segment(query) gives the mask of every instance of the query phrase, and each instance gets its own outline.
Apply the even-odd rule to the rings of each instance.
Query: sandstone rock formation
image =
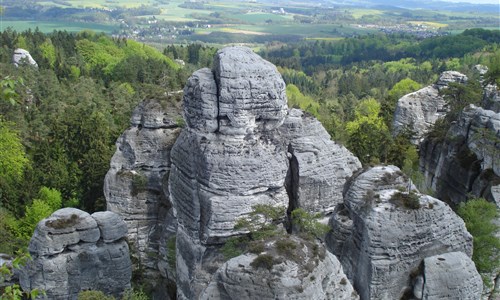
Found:
[[[180,135],[171,151],[172,164],[169,185],[170,196],[178,219],[177,241],[177,276],[178,298],[183,299],[196,299],[208,285],[212,275],[224,262],[217,253],[227,238],[246,232],[234,229],[237,220],[248,215],[258,203],[292,209],[302,207],[311,211],[326,213],[332,211],[335,205],[341,198],[341,189],[347,177],[360,167],[359,161],[345,148],[330,141],[329,136],[319,122],[295,110],[288,112],[284,82],[275,67],[255,54],[249,48],[237,47],[228,47],[216,52],[213,70],[203,69],[196,72],[189,78],[184,95],[184,115],[187,126]]]
[[[12,59],[13,64],[17,67],[24,64],[30,65],[35,67],[39,67],[35,61],[27,50],[19,48],[16,48],[14,52]]]
[[[109,212],[98,212],[91,215],[75,208],[64,208],[55,212],[49,217],[39,222],[28,248],[33,260],[20,274],[20,283],[23,290],[40,289],[46,292],[46,299],[76,299],[79,292],[83,290],[101,290],[108,294],[118,296],[130,287],[131,273],[131,263],[128,246],[125,239],[127,230],[126,224],[119,215]]]
[[[432,197],[420,194],[415,191],[411,193],[399,191],[413,188],[398,168],[391,166],[378,166],[363,172],[356,176],[347,184],[343,204],[339,205],[331,219],[333,230],[327,240],[329,249],[338,256],[348,277],[352,280],[354,286],[362,299],[399,299],[411,290],[410,275],[426,257],[458,251],[463,252],[470,256],[472,252],[472,237],[467,231],[463,222],[446,204]]]
[[[468,299],[472,300],[476,299],[480,299],[483,288],[483,282],[472,261],[467,255],[461,252],[452,252],[425,258],[421,267],[421,274],[417,275],[415,279],[415,283],[413,291],[416,299]]]
[[[396,135],[406,128],[413,130],[416,134],[415,144],[419,142],[423,136],[436,121],[447,113],[447,109],[445,101],[443,97],[439,95],[440,90],[447,87],[450,82],[465,83],[468,79],[465,75],[455,71],[448,71],[443,72],[435,84],[425,87],[415,92],[406,95],[399,99],[395,109],[393,125],[393,134]]]
[[[451,127],[443,140],[426,139],[420,146],[420,168],[424,172],[426,187],[432,189],[438,198],[457,204],[466,200],[469,195],[486,198],[497,203],[500,208],[498,189],[500,182],[500,112],[484,109],[480,107],[470,106],[463,111],[458,120]]]
[[[290,158],[290,166],[288,171],[286,184],[290,202],[289,211],[300,207],[312,212],[323,213],[331,213],[337,204],[342,203],[342,190],[347,179],[356,171],[361,168],[361,162],[344,147],[331,140],[329,135],[319,121],[314,118],[306,116],[301,110],[291,109],[285,119],[284,123],[279,129],[282,140],[288,144],[288,151]]]
[[[135,266],[139,275],[152,279],[148,282],[158,284],[158,275],[174,283],[175,278],[174,266],[168,263],[168,252],[167,245],[169,240],[175,239],[176,223],[168,193],[167,184],[170,171],[170,151],[181,129],[172,121],[173,117],[165,112],[160,103],[151,99],[143,102],[135,109],[131,118],[131,127],[124,132],[116,142],[117,149],[111,161],[111,166],[105,178],[104,192],[107,203],[107,209],[122,216],[128,228],[127,238],[131,246],[131,254],[139,261]]]
[[[252,254],[246,254],[233,258],[222,265],[216,272],[207,288],[203,292],[200,299],[316,299],[340,299],[359,299],[359,297],[346,277],[337,258],[316,244],[307,243],[300,239],[291,237],[287,242],[294,243],[298,248],[296,253],[273,253],[267,249],[266,254],[272,253],[274,266],[255,266],[254,263],[259,256]]]

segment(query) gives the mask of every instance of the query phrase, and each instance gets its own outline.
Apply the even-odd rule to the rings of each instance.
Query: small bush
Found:
[[[265,246],[264,248],[264,243],[261,241],[254,241],[249,244],[248,249],[249,252],[255,254],[259,254],[263,252],[264,252]]]
[[[87,291],[83,291],[78,294],[78,300],[115,300],[115,298],[111,296],[108,296],[101,291],[98,291],[91,290]]]
[[[491,272],[500,266],[500,252],[497,250],[500,249],[500,240],[496,235],[500,227],[493,222],[498,216],[498,212],[494,203],[491,203],[484,199],[480,198],[478,199],[473,199],[461,204],[458,209],[457,213],[464,221],[468,231],[473,235],[473,254],[472,258],[479,272],[484,274]]]
[[[299,208],[292,211],[291,215],[292,219],[292,223],[296,226],[298,230],[307,234],[313,236],[317,238],[321,238],[330,231],[330,227],[317,221],[321,216],[321,214],[312,214],[307,212],[303,209]]]
[[[135,196],[141,192],[145,191],[147,186],[147,178],[145,175],[141,174],[134,174],[132,178],[132,186],[131,193],[134,197]]]
[[[60,218],[53,220],[47,220],[45,223],[46,226],[49,227],[56,229],[61,229],[76,225],[79,219],[78,215],[74,214],[73,214],[68,218]]]
[[[236,257],[244,253],[245,250],[248,243],[248,239],[245,237],[233,237],[229,238],[221,249],[221,251],[224,256],[226,260]]]
[[[397,192],[393,194],[390,200],[393,203],[401,207],[404,207],[410,209],[418,209],[421,207],[418,195],[412,191],[410,193],[402,192]]]
[[[174,236],[170,238],[169,238],[167,242],[167,260],[168,264],[172,270],[176,271],[176,237]]]
[[[273,256],[272,256],[268,254],[260,254],[262,255],[258,255],[250,264],[253,268],[264,268],[270,270],[272,269],[274,264],[275,264],[275,260],[274,260]]]
[[[276,241],[276,249],[279,254],[289,258],[293,258],[297,256],[295,252],[296,248],[297,250],[297,245],[294,241],[290,239],[284,238],[285,239],[280,239]]]

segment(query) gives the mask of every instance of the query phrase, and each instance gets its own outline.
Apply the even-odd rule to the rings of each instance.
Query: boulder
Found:
[[[472,237],[467,231],[464,223],[451,209],[448,205],[435,198],[418,193],[398,168],[393,166],[377,166],[353,176],[352,181],[347,184],[343,207],[338,207],[331,223],[342,229],[342,233],[336,233],[340,238],[330,235],[327,240],[329,249],[338,256],[347,275],[362,299],[399,299],[412,288],[410,284],[410,274],[417,269],[424,258],[435,255],[456,251],[461,251],[471,257],[472,251]]]
[[[14,52],[12,59],[13,64],[17,67],[21,66],[22,65],[30,65],[35,67],[39,67],[38,66],[36,62],[32,57],[29,52],[30,51],[24,50],[26,49],[17,48]]]
[[[480,299],[483,288],[483,282],[472,261],[465,253],[459,252],[452,252],[425,258],[422,263],[421,272],[415,280],[414,295],[416,299],[469,299],[471,300]]]
[[[45,299],[76,299],[79,292],[85,290],[100,290],[108,294],[119,296],[130,287],[132,272],[128,246],[126,240],[126,225],[121,217],[111,212],[101,213],[95,213],[95,216],[73,208],[64,208],[55,212],[49,217],[39,222],[36,228],[28,249],[33,259],[20,273],[20,286],[25,290],[39,289],[46,293]],[[102,220],[105,215],[109,220]],[[100,233],[104,233],[105,239]]]

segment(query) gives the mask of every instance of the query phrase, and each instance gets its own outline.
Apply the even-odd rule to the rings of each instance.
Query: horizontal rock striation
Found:
[[[44,291],[47,299],[76,299],[79,292],[85,290],[100,290],[108,294],[119,296],[130,286],[132,272],[128,246],[126,240],[127,226],[120,216],[111,212],[98,212],[91,215],[75,208],[64,208],[55,212],[49,217],[39,222],[28,248],[33,260],[20,274],[20,286],[25,290],[39,289]]]
[[[119,214],[126,222],[128,229],[127,237],[131,247],[131,253],[138,263],[135,265],[136,271],[146,278],[156,278],[148,283],[157,283],[159,274],[173,282],[175,277],[175,271],[167,262],[167,253],[166,244],[168,240],[175,237],[176,227],[176,220],[172,213],[172,205],[169,199],[167,184],[170,171],[170,151],[176,139],[180,132],[180,128],[172,121],[173,117],[165,111],[159,102],[152,100],[146,100],[137,106],[131,117],[131,126],[119,138],[116,143],[117,149],[111,160],[110,168],[105,178],[104,189],[108,210]]]
[[[408,189],[409,184],[398,168],[391,166],[382,166],[372,168],[353,177],[345,192],[344,208],[340,207],[336,210],[337,213],[330,222],[345,233],[339,238],[331,235],[328,239],[329,247],[339,258],[347,275],[360,295],[361,299],[399,299],[411,289],[410,280],[410,273],[418,267],[424,258],[434,255],[457,251],[465,252],[469,257],[472,253],[472,237],[467,231],[463,222],[446,204],[434,198],[414,192],[414,194],[398,191]]]
[[[184,116],[187,126],[183,130],[172,149],[171,156],[172,165],[169,180],[169,191],[178,221],[177,238],[177,283],[179,299],[196,299],[207,286],[213,273],[224,261],[220,256],[219,248],[230,237],[248,232],[234,228],[238,220],[249,215],[255,205],[269,205],[290,210],[301,207],[313,212],[330,213],[341,198],[341,192],[347,177],[360,167],[359,160],[343,147],[332,142],[328,134],[318,121],[297,110],[288,110],[284,83],[275,66],[264,60],[247,48],[241,47],[228,47],[219,50],[215,56],[212,70],[206,68],[195,72],[189,79],[184,90]]]

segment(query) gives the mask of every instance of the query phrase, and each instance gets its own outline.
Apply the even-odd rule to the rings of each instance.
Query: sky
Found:
[[[500,7],[500,0],[443,0],[441,1],[452,2],[464,2],[478,4],[498,4]]]

